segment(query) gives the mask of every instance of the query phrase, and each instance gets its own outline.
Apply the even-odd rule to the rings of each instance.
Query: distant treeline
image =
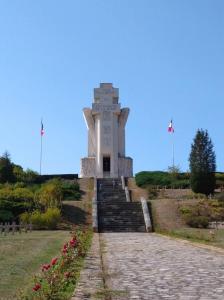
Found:
[[[190,173],[188,172],[175,173],[170,172],[156,171],[144,171],[140,172],[135,175],[136,183],[139,187],[144,187],[151,186],[160,188],[184,188],[182,189],[190,188]],[[216,180],[216,187],[219,188],[224,186],[224,173],[220,172],[216,172],[215,174]]]

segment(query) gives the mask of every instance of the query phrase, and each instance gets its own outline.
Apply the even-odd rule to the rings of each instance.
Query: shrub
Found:
[[[9,200],[1,199],[0,200],[0,210],[7,210],[11,211],[13,207],[13,202],[7,201]]]
[[[171,187],[174,189],[180,188],[185,189],[190,187],[190,184],[189,179],[180,179],[176,180],[171,183]]]
[[[46,223],[43,217],[43,213],[41,213],[41,212],[37,210],[38,211],[34,211],[30,216],[30,221],[33,225],[35,229],[45,229],[46,227]]]
[[[25,183],[21,181],[22,182],[19,182],[15,183],[14,187],[15,189],[20,188],[25,188],[26,187]]]
[[[5,185],[4,187],[0,189],[0,199],[3,200],[12,200],[13,202],[12,197],[13,199],[12,195],[13,189],[10,185]]]
[[[14,164],[13,165],[13,173],[16,181],[20,182],[24,181],[24,172],[22,167],[18,165]]]
[[[27,212],[25,212],[20,215],[20,220],[23,224],[27,224],[31,223],[31,214]]]
[[[27,183],[35,183],[39,175],[38,173],[30,169],[27,169],[24,173],[24,181]]]
[[[63,200],[79,200],[81,197],[80,188],[78,182],[64,181],[62,182],[62,186]]]
[[[144,172],[140,172],[135,175],[136,183],[139,187],[146,187],[147,185],[163,187],[165,186],[168,188],[189,188],[190,185],[189,180],[189,174],[187,173],[181,173],[175,174],[166,172],[156,171],[152,172],[146,171],[142,171]]]
[[[46,212],[43,215],[43,217],[45,221],[46,227],[49,229],[56,229],[56,227],[59,221],[60,221],[61,215],[60,210],[57,208],[48,208]]]
[[[166,172],[157,171],[153,172],[144,171],[140,172],[135,175],[136,183],[138,186],[143,187],[148,185],[152,185],[156,186],[157,185],[161,185],[163,186],[171,184],[171,176],[170,174]]]
[[[50,180],[46,183],[42,185],[41,189],[37,192],[36,197],[37,202],[42,206],[45,210],[50,207],[59,207],[61,206],[62,194],[62,190],[61,181],[57,179],[52,179],[54,180]]]
[[[20,218],[21,222],[26,224],[31,223],[34,225],[35,229],[56,229],[57,225],[60,220],[61,216],[60,210],[57,208],[48,208],[46,212],[45,213],[41,213],[41,212],[37,210],[32,213],[27,213],[27,212],[20,215]]]
[[[10,185],[6,185],[1,189],[0,190],[0,199],[8,200],[18,202],[26,201],[27,202],[32,201],[34,197],[33,193],[27,188],[21,188],[23,187],[16,188],[18,187],[14,188]]]
[[[186,219],[186,223],[191,227],[198,228],[207,228],[209,224],[209,218],[205,216],[195,216],[191,215],[193,216],[188,216],[187,221]]]
[[[33,201],[34,196],[32,192],[27,188],[21,187],[17,188],[16,188],[13,190],[11,195],[12,195],[13,200],[17,202],[22,201],[30,202]]]
[[[11,211],[7,210],[0,210],[0,221],[3,222],[12,221],[13,217],[14,217]]]
[[[155,187],[151,186],[147,186],[148,198],[150,199],[154,199],[158,197],[158,192]]]
[[[30,210],[34,207],[33,196],[32,192],[25,188],[21,188],[15,189],[13,191],[13,187],[10,185],[5,185],[4,188],[0,189],[0,209],[4,210],[11,211],[11,214],[16,218],[22,213],[28,210]]]
[[[189,207],[181,207],[180,210],[181,214],[186,215],[191,215],[192,213],[192,209]]]

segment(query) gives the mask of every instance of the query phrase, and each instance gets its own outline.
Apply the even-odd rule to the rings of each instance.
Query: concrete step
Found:
[[[110,202],[117,203],[126,203],[127,201],[125,197],[117,197],[119,198],[113,197],[115,198],[111,197],[110,198],[104,197],[99,197],[98,200],[98,202],[103,204],[104,202],[106,206],[107,203],[112,203]]]
[[[119,227],[105,227],[103,228],[99,227],[99,232],[145,232],[146,230],[145,231],[145,226],[142,226],[138,227],[127,227],[123,228]]]
[[[144,224],[144,218],[140,216],[135,218],[135,216],[133,219],[133,216],[114,216],[110,215],[112,216],[108,216],[102,217],[101,215],[98,219],[98,221],[103,223],[104,222],[111,223],[115,222],[113,223],[119,222],[136,224],[134,223],[140,223]]]
[[[140,203],[124,202],[117,201],[117,202],[107,201],[101,201],[103,202],[98,202],[98,206],[99,208],[103,208],[108,209],[106,208],[114,209],[118,209],[135,210],[139,209],[140,211],[142,208]]]
[[[145,226],[141,203],[135,202],[127,202],[125,192],[122,188],[121,184],[121,180],[108,178],[106,179],[97,179],[98,189],[98,204],[97,202],[98,209],[98,224],[100,232],[145,232]]]

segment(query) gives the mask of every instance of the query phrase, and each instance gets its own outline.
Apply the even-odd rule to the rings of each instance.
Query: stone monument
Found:
[[[101,83],[99,88],[94,88],[94,101],[92,105],[92,109],[88,108],[84,108],[83,111],[88,130],[88,157],[81,159],[81,177],[114,178],[122,176],[127,177],[133,177],[132,164],[132,159],[129,157],[125,157],[125,127],[129,113],[129,108],[121,108],[118,100],[119,96],[119,92],[118,88],[114,88],[111,83]]]

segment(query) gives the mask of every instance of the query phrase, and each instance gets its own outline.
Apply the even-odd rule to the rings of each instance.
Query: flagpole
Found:
[[[43,125],[42,120],[41,118],[41,130],[40,134],[41,138],[40,153],[40,176],[42,172],[42,136],[43,138],[42,129],[42,123]]]
[[[173,119],[172,117],[168,127],[168,131],[172,136],[173,134],[172,139],[172,167],[174,171],[175,163],[175,158],[174,153],[175,155],[174,146],[174,132],[173,123]]]
[[[174,132],[171,134],[173,135],[172,144],[172,158],[173,172],[174,170],[175,163],[175,159],[174,152],[175,154],[174,147]]]

